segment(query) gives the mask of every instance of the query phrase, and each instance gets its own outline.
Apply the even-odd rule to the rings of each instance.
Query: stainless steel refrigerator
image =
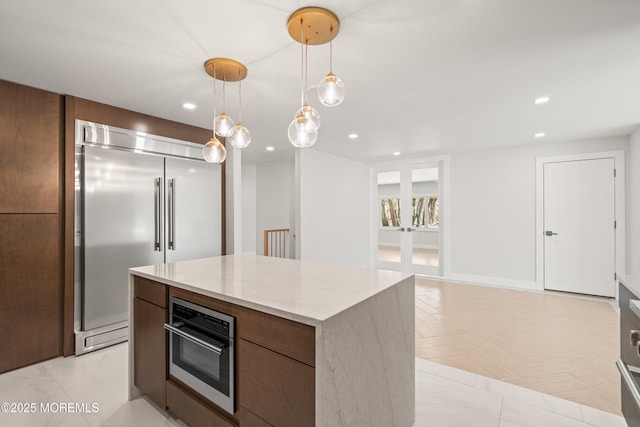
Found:
[[[82,121],[76,121],[75,169],[76,173],[75,234],[75,318],[76,355],[126,340],[128,335],[128,267],[165,263],[221,255],[221,166],[202,161],[202,145],[175,140]]]

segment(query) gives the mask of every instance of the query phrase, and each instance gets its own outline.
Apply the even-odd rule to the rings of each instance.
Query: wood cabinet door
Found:
[[[134,366],[135,374],[134,383],[155,403],[161,408],[166,408],[166,396],[165,387],[167,376],[167,338],[163,325],[167,318],[167,310],[138,298],[134,298]]]
[[[0,213],[59,213],[59,205],[61,137],[62,98],[56,94],[0,80]]]
[[[62,354],[62,295],[60,265],[60,232],[59,215],[0,215],[0,373],[42,361]]]
[[[238,345],[239,406],[245,408],[272,425],[286,427],[311,426],[315,425],[315,369],[312,367],[247,341],[239,338]]]

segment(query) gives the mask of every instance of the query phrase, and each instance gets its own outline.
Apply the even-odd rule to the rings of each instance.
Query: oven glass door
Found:
[[[172,377],[176,378],[207,399],[231,414],[235,414],[234,375],[234,340],[212,331],[185,323],[175,316],[171,316],[175,323],[163,325],[170,333],[170,356],[169,371]]]
[[[207,384],[226,396],[230,396],[230,339],[203,333],[182,324],[178,329],[189,336],[210,345],[210,347],[205,347],[203,343],[192,340],[176,333],[171,333],[171,348],[172,358],[171,363],[192,375],[201,381]]]

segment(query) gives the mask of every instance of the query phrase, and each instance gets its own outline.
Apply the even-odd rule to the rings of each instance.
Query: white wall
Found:
[[[627,274],[636,286],[640,285],[640,129],[630,137],[630,148],[627,154],[627,223]]]
[[[264,230],[287,228],[291,229],[289,245],[291,256],[295,255],[293,240],[291,236],[294,232],[293,225],[292,209],[294,184],[294,162],[290,160],[280,160],[275,162],[257,163],[256,168],[256,229],[255,238],[256,251],[257,255],[263,255],[263,236]]]
[[[256,165],[242,163],[242,245],[243,253],[256,253],[256,235],[257,231],[256,226]]]
[[[299,260],[363,266],[369,266],[370,227],[369,168],[365,164],[310,149],[298,150],[296,157],[296,171],[299,182],[299,206],[297,210],[299,217]]]
[[[629,149],[629,137],[611,138],[531,145],[520,147],[455,154],[451,155],[450,166],[451,263],[445,274],[448,278],[508,286],[531,288],[536,288],[535,199],[536,158],[550,156]]]

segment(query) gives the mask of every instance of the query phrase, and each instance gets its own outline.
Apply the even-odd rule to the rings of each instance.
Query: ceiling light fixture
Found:
[[[214,80],[214,106],[213,137],[205,146],[203,150],[203,156],[207,162],[218,163],[224,162],[226,155],[226,150],[223,143],[218,140],[217,136],[224,137],[228,137],[231,144],[236,147],[241,148],[248,146],[251,141],[251,137],[247,128],[242,125],[240,117],[238,125],[234,125],[233,121],[224,111],[220,116],[216,116],[217,97],[216,94],[216,80],[223,80],[223,109],[226,109],[226,82],[241,82],[247,75],[247,68],[239,62],[232,59],[222,58],[211,58],[204,63],[205,70]],[[241,86],[238,92],[241,98]],[[242,104],[240,98],[240,114]]]
[[[266,149],[268,151],[273,151],[276,149],[272,146],[267,146]]]
[[[547,103],[550,101],[550,97],[548,96],[541,96],[543,97],[539,97],[534,100],[534,104],[538,105]]]
[[[316,142],[321,121],[319,113],[309,105],[307,97],[308,53],[308,45],[318,45],[330,43],[330,73],[319,83],[318,94],[321,104],[328,106],[335,106],[340,104],[344,98],[344,84],[332,71],[332,40],[338,33],[340,22],[336,15],[327,9],[315,7],[305,7],[293,12],[288,19],[288,34],[301,45],[301,107],[296,113],[293,120],[289,125],[288,134],[290,142],[295,146],[300,148],[312,146]]]
[[[354,140],[352,139],[356,139],[360,136],[356,133],[350,133],[349,135],[348,133],[348,138]]]
[[[402,153],[398,152],[393,152],[393,154],[392,152],[393,156],[398,156]]]
[[[541,132],[537,133],[533,136],[536,138],[541,138],[545,137],[545,133]]]
[[[181,106],[185,109],[190,110],[194,110],[196,107],[196,105],[192,103],[188,102],[186,102]]]

